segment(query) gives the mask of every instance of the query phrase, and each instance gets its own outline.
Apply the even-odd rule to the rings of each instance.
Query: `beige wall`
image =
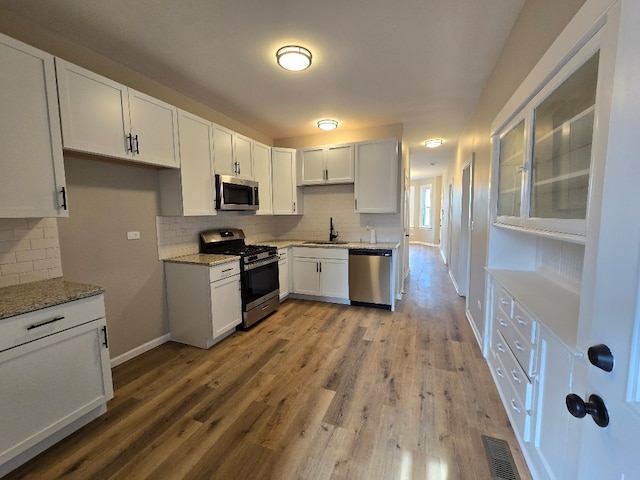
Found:
[[[444,187],[452,180],[454,188],[451,261],[450,267],[453,277],[459,280],[464,267],[460,262],[459,255],[461,182],[463,166],[475,151],[473,214],[474,226],[471,243],[471,273],[469,293],[470,312],[476,324],[482,330],[484,323],[484,306],[486,252],[487,246],[491,155],[490,128],[492,121],[527,75],[582,5],[585,0],[567,0],[560,2],[552,0],[527,0],[511,32],[459,143],[454,167],[450,168],[444,177]]]
[[[431,178],[419,179],[411,181],[411,186],[415,188],[415,206],[413,222],[415,227],[410,230],[410,241],[424,243],[431,245],[440,245],[440,218],[442,206],[441,198],[442,192],[442,177],[433,177]],[[426,229],[420,227],[420,216],[421,188],[425,185],[431,185],[431,200],[432,209],[431,228]]]

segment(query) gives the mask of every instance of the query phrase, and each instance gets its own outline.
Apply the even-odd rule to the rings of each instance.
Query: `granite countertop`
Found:
[[[178,263],[195,264],[211,266],[238,261],[241,257],[232,255],[208,254],[201,254],[198,253],[194,254],[190,254],[164,259],[165,262]]]
[[[372,244],[367,242],[355,242],[333,243],[312,243],[315,241],[305,240],[275,240],[271,241],[259,242],[279,248],[284,248],[294,246],[299,246],[317,248],[349,248],[372,249],[397,249],[400,245],[399,241],[395,243],[391,242],[384,242]]]
[[[11,317],[80,299],[104,293],[104,288],[97,286],[68,281],[61,278],[44,280],[0,288],[0,319]]]

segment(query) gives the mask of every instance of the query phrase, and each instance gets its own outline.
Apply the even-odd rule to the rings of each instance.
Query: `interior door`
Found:
[[[640,3],[630,0],[622,0],[609,14],[607,28],[619,22],[619,28],[608,28],[603,41],[602,61],[613,62],[614,55],[604,55],[608,48],[615,50],[615,67],[601,69],[612,72],[605,81],[612,86],[611,108],[607,115],[600,115],[600,122],[608,122],[608,137],[605,144],[595,145],[594,159],[600,153],[607,159],[602,171],[596,177],[604,179],[601,184],[592,186],[597,190],[601,188],[602,201],[590,215],[589,236],[592,231],[592,217],[600,220],[596,238],[588,240],[586,247],[581,308],[579,346],[586,355],[589,345],[606,344],[614,356],[613,371],[607,372],[591,364],[586,358],[576,376],[585,378],[583,388],[576,387],[576,394],[586,400],[594,393],[604,401],[610,420],[608,426],[601,428],[588,415],[581,419],[571,419],[581,426],[578,478],[592,479],[636,479],[640,474],[640,458],[637,441],[640,430],[640,312],[640,202],[629,197],[640,186],[640,168],[638,161],[637,135],[640,130],[640,90],[639,74],[640,52],[637,47],[640,43]]]

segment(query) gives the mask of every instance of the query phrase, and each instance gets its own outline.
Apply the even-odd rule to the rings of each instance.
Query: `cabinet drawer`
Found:
[[[531,416],[522,403],[516,394],[508,377],[509,373],[502,363],[499,357],[491,358],[490,354],[490,365],[497,383],[497,386],[506,411],[515,431],[517,436],[521,437],[525,443],[529,443],[531,438]]]
[[[513,322],[524,338],[534,346],[537,342],[537,322],[526,313],[522,307],[516,302],[514,302],[513,311]]]
[[[212,282],[226,278],[240,273],[240,268],[239,261],[236,261],[227,263],[210,267],[209,272],[210,282]]]
[[[508,345],[511,351],[516,358],[519,364],[529,378],[534,374],[536,355],[536,348],[530,344],[528,340],[524,338],[516,328],[508,328],[500,330],[500,332]]]
[[[0,351],[21,345],[103,317],[105,314],[103,294],[97,295],[9,318],[0,320]]]
[[[286,260],[288,257],[288,249],[284,248],[285,249],[278,249],[278,255],[280,260]]]
[[[512,296],[507,292],[503,289],[501,285],[494,281],[493,300],[494,298],[494,316],[501,308],[507,317],[511,318],[513,314],[513,306],[514,302]]]
[[[531,411],[533,400],[533,386],[529,379],[508,347],[503,352],[498,349],[495,353],[500,360],[505,369],[505,374],[508,378],[516,395],[526,410]],[[506,341],[498,331],[499,342],[507,345]]]

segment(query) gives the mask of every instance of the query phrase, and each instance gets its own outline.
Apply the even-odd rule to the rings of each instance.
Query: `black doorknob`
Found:
[[[566,396],[566,405],[569,412],[576,418],[583,418],[587,414],[591,415],[595,423],[601,427],[606,427],[609,423],[609,416],[604,402],[600,396],[594,394],[590,395],[588,403],[585,403],[582,398],[575,394],[570,394]]]
[[[588,356],[590,363],[599,368],[607,372],[612,372],[614,365],[614,358],[612,353],[608,346],[600,344],[589,347],[588,352]]]

